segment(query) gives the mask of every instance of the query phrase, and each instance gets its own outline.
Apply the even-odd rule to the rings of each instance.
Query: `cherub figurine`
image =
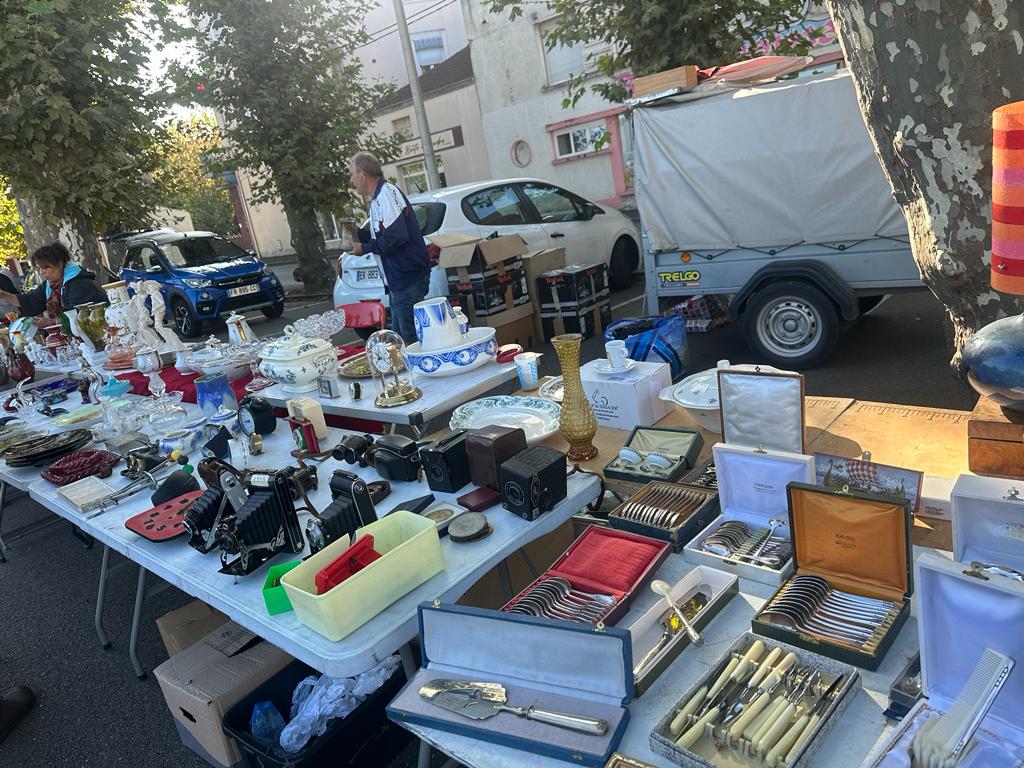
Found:
[[[162,339],[162,343],[158,346],[160,352],[177,352],[183,350],[184,346],[172,328],[168,328],[165,324],[165,302],[158,282],[150,280],[141,283],[142,291],[150,298],[151,314],[154,326],[154,332]]]
[[[158,350],[163,346],[164,340],[153,331],[153,320],[145,304],[147,297],[144,281],[138,281],[133,286],[134,294],[129,303],[129,310],[131,319],[137,319],[136,335],[139,343],[143,346],[151,347]]]

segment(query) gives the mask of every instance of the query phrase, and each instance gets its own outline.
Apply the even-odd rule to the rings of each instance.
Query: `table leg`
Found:
[[[97,634],[102,646],[103,650],[108,650],[112,647],[103,628],[102,619],[109,567],[110,549],[108,546],[104,545],[102,558],[94,620]]]
[[[508,569],[507,562],[504,560],[497,565],[497,570],[501,589],[506,601],[511,600],[514,595],[512,589],[510,575]]]
[[[407,680],[411,680],[419,667],[419,663],[414,650],[412,642],[402,645],[399,652],[403,667]],[[426,742],[421,740],[419,744],[417,763],[417,768],[429,768],[431,755],[431,750],[430,745]]]
[[[2,529],[3,515],[6,498],[7,483],[0,481],[0,563],[6,563],[5,551],[7,548],[2,536]]]
[[[129,646],[129,656],[137,678],[141,680],[145,678],[146,674],[137,656],[137,643],[145,597],[145,587],[147,571],[140,566],[138,577],[135,603]]]

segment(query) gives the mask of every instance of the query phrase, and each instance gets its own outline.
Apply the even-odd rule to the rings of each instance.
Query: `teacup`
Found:
[[[610,368],[617,370],[621,370],[627,367],[627,362],[629,358],[629,354],[625,342],[621,340],[612,340],[607,342],[605,346],[607,358]]]
[[[450,348],[459,344],[462,336],[453,310],[446,297],[439,297],[416,303],[413,308],[413,313],[417,337],[422,352],[431,352]]]

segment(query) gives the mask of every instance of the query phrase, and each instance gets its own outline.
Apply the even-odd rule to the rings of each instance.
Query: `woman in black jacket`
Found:
[[[31,316],[41,320],[47,311],[54,319],[63,311],[85,303],[108,302],[106,294],[94,281],[95,276],[78,265],[70,263],[70,255],[66,247],[58,242],[37,249],[32,255],[32,262],[43,278],[43,282],[30,292],[18,294],[0,291],[0,298],[18,307],[22,316]]]

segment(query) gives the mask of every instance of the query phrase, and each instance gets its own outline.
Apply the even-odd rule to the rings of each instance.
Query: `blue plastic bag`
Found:
[[[651,317],[631,318],[613,321],[605,330],[605,340],[620,339],[625,341],[630,358],[638,361],[663,362],[669,364],[673,383],[680,380],[689,368],[685,319],[675,314],[667,317]]]
[[[285,727],[285,721],[271,700],[259,702],[254,705],[250,723],[250,732],[260,743],[267,747],[273,747],[277,745],[281,733]]]

